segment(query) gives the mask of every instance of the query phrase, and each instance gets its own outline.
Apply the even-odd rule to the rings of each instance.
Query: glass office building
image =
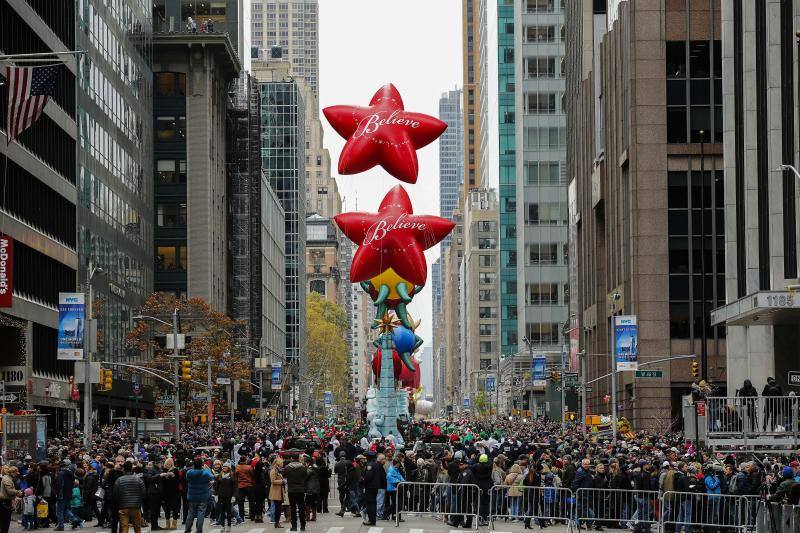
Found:
[[[263,82],[259,84],[261,99],[261,143],[262,169],[270,185],[275,192],[284,210],[285,216],[285,250],[286,272],[285,280],[286,318],[286,358],[292,369],[294,378],[302,380],[306,370],[306,261],[305,154],[305,106],[297,83],[288,78],[284,81]],[[299,402],[296,395],[293,402]]]
[[[95,312],[102,341],[98,346],[99,358],[106,360],[121,360],[126,355],[122,340],[132,324],[132,314],[153,290],[153,203],[152,76],[151,69],[152,53],[151,2],[144,0],[117,1],[77,0],[75,49],[87,51],[80,58],[77,77],[76,114],[78,137],[77,163],[78,211],[78,282],[80,287],[86,287],[88,267],[90,263],[102,268],[102,275],[95,277]]]

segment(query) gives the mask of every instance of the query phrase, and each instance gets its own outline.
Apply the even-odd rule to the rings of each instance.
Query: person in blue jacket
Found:
[[[401,460],[397,457],[395,457],[386,472],[387,486],[387,498],[388,502],[386,511],[383,515],[387,518],[393,520],[395,519],[397,488],[398,484],[406,480],[405,479],[399,469],[400,468]]]
[[[207,504],[211,496],[211,487],[214,480],[214,477],[210,470],[199,457],[194,459],[193,468],[186,471],[187,493],[187,500],[188,512],[185,527],[185,533],[191,533],[193,520],[197,520],[196,527],[196,533],[202,533]]]

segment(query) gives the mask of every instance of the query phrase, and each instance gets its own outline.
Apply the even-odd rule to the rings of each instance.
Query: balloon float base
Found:
[[[408,409],[408,392],[404,390],[397,390],[394,379],[394,363],[392,354],[394,347],[391,331],[380,334],[379,342],[381,350],[381,369],[378,390],[372,389],[368,391],[367,400],[368,419],[370,426],[368,438],[387,438],[391,435],[396,445],[404,442],[403,436],[397,426],[398,418],[408,420],[409,416]]]

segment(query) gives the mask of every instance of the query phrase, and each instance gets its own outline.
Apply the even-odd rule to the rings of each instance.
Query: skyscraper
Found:
[[[498,57],[499,181],[499,257],[500,353],[504,358],[518,352],[518,307],[517,296],[518,286],[517,269],[516,170],[515,97],[515,2],[511,0],[498,0]]]
[[[517,251],[517,301],[519,332],[535,352],[560,361],[561,328],[568,317],[568,258],[566,156],[566,115],[561,103],[565,85],[563,28],[564,16],[562,2],[528,0],[514,13],[515,107],[515,152]],[[534,403],[522,408],[544,412],[544,388],[531,388]],[[506,237],[511,229],[506,227]]]
[[[289,60],[292,65],[292,74],[304,79],[318,101],[319,65],[318,15],[318,0],[244,0],[251,1],[251,46],[255,57],[264,60],[271,58],[272,47],[281,47],[282,57]]]
[[[487,11],[486,0],[463,0],[462,20],[463,44],[463,94],[464,102],[463,106],[464,170],[464,189],[466,193],[474,187],[486,188],[488,177],[488,106]]]
[[[292,370],[293,407],[303,407],[308,396],[296,387],[307,366],[305,345],[307,339],[306,316],[306,213],[305,190],[306,173],[305,166],[305,103],[303,99],[302,79],[294,79],[289,72],[289,65],[286,61],[253,62],[253,74],[259,84],[262,115],[262,169],[283,207],[285,215],[286,301],[286,359]]]
[[[104,271],[94,279],[94,298],[104,302],[97,315],[99,333],[103,340],[97,357],[107,361],[126,361],[130,356],[122,341],[132,325],[132,317],[153,289],[153,121],[152,108],[152,4],[143,0],[113,4],[100,0],[79,0],[77,4],[77,22],[74,49],[85,50],[77,67],[76,125],[79,144],[76,173],[80,200],[77,219],[78,245],[78,286],[86,287],[90,263]],[[129,382],[115,369],[115,385],[109,393],[95,396],[93,404],[99,408],[100,420],[109,420],[115,406],[133,408]]]
[[[439,190],[440,216],[452,220],[452,214],[458,204],[458,199],[464,177],[464,170],[463,117],[461,105],[462,92],[459,88],[443,93],[439,101],[439,119],[447,124],[447,128],[439,140]],[[449,235],[441,241],[441,250],[447,249],[451,241],[451,236]]]

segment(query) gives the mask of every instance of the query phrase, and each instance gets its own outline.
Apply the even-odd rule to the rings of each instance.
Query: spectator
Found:
[[[202,533],[204,520],[209,500],[211,499],[211,487],[214,477],[208,467],[204,465],[202,459],[196,458],[193,463],[193,468],[187,471],[185,475],[187,486],[187,515],[185,527],[185,533],[191,533],[192,525],[196,519],[196,533]]]
[[[284,469],[283,475],[287,482],[287,489],[290,509],[291,527],[290,531],[297,531],[298,514],[300,523],[300,531],[305,531],[306,520],[305,509],[305,500],[306,480],[308,477],[308,470],[303,461],[302,456],[299,461],[296,456],[293,456],[290,462]]]
[[[133,463],[126,461],[123,466],[123,474],[117,478],[113,486],[113,497],[117,504],[121,533],[127,533],[131,524],[133,525],[135,533],[141,533],[143,520],[141,509],[144,502],[144,498],[146,490],[143,480],[138,476],[133,475]]]

